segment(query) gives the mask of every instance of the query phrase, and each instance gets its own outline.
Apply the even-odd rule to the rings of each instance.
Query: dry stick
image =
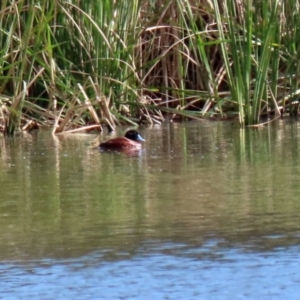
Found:
[[[12,115],[12,113],[14,114],[18,109],[20,105],[21,101],[24,101],[26,93],[28,89],[27,86],[26,81],[23,80],[23,88],[19,94],[15,97],[13,97],[13,100],[11,105],[9,114],[8,115],[7,124],[5,124],[5,126],[10,123],[10,119]]]
[[[203,99],[199,98],[192,100],[185,105],[180,108],[183,110],[187,110],[188,108],[196,103],[201,102],[199,101],[204,101]],[[188,99],[189,99],[189,97],[185,98]]]
[[[19,94],[15,97],[13,97],[14,100],[12,101],[11,108],[13,111],[17,110],[17,109],[19,106],[21,100],[24,99],[27,89],[26,83],[27,82],[23,81],[23,88]]]
[[[81,84],[78,84],[78,86],[82,93],[84,97],[85,101],[86,104],[91,114],[91,115],[95,122],[98,126],[99,130],[102,131],[102,128],[98,117],[97,114],[92,105]]]
[[[92,125],[90,125],[74,129],[69,130],[62,132],[61,132],[56,135],[59,135],[73,133],[81,131],[84,131],[92,129],[99,129],[99,125],[98,124],[94,125],[96,124]]]
[[[59,115],[57,116],[56,117],[53,127],[52,134],[55,135],[55,134],[60,132],[62,129],[62,125],[58,126],[58,121],[60,118],[64,109],[66,104],[65,103],[60,111]],[[64,123],[64,118],[63,121],[62,123]]]
[[[22,127],[22,131],[26,131],[31,130],[29,129],[36,127],[34,128],[38,128],[37,122],[33,120],[27,120],[25,119],[26,124]]]
[[[43,72],[44,72],[45,68],[41,68],[40,70],[29,83],[28,82],[27,89],[29,89],[31,87],[38,77],[40,77]]]
[[[76,107],[76,114],[72,120],[72,124],[83,124],[85,122],[84,119],[83,117],[82,119],[82,116],[86,111],[87,108],[85,104],[81,105],[78,98],[75,98],[78,100],[75,102],[78,102],[79,106]],[[98,127],[100,126],[98,125],[97,125]]]
[[[168,109],[169,105],[169,101],[170,101],[169,97],[169,93],[168,78],[168,74],[165,57],[163,57],[162,60],[162,71],[163,75],[162,75],[164,83],[165,90],[166,102],[166,106]]]
[[[2,119],[2,124],[0,126],[0,131],[4,131],[5,128],[7,123],[7,117],[5,116],[9,115],[9,112],[6,105],[2,103],[4,102],[2,101],[1,101],[0,114],[1,115],[0,120]],[[10,103],[9,99],[5,99],[5,100],[8,104]],[[2,99],[2,96],[1,97]]]
[[[280,110],[282,107],[283,106],[279,106],[273,93],[269,85],[268,84],[269,93],[270,91],[271,100],[273,101],[275,108],[274,110],[268,111],[267,109],[267,114],[271,112],[274,112],[275,110],[275,114],[276,118],[274,119],[277,119],[277,116],[281,116],[281,114]],[[266,103],[261,110],[262,111],[267,107],[268,103]],[[272,120],[265,123],[261,123],[264,124],[274,121],[273,120],[273,118]],[[254,124],[253,126],[257,126],[257,124]],[[251,125],[247,126],[250,127],[251,127]],[[258,125],[262,125],[260,124],[258,124]]]
[[[149,104],[149,101],[147,101],[147,97],[145,96],[141,96],[139,99],[138,103],[142,106],[140,110],[140,113],[144,115],[143,116],[149,121],[152,126],[154,121],[155,123],[155,119],[153,122],[153,120],[150,114],[149,115],[149,111],[145,105],[145,104]]]
[[[255,127],[253,128],[261,127],[272,122],[281,117],[282,116],[278,115],[276,116],[270,120],[267,121],[262,123],[252,125],[248,125],[245,127]]]
[[[4,129],[6,122],[4,110],[8,111],[6,110],[8,109],[4,106],[6,105],[2,105],[0,108],[0,117],[1,115],[0,119],[4,120],[3,121],[3,123],[2,123],[0,128],[2,132],[3,128]]]
[[[96,99],[100,106],[103,112],[104,118],[105,116],[106,121],[110,127],[111,130],[115,130],[115,128],[116,126],[111,113],[110,112],[105,96],[101,96],[100,88],[99,87],[98,83],[94,83],[91,77],[89,75],[88,79],[90,82],[94,90],[96,97]]]
[[[111,126],[111,124],[112,123],[113,123],[116,128],[116,124],[120,125],[120,123],[116,116],[110,112],[109,106],[110,100],[112,97],[112,89],[110,88],[109,96],[108,97],[102,96],[101,99],[102,99],[101,101],[105,102],[105,107],[103,109],[105,110],[105,114],[108,114],[109,118],[111,118],[112,122],[111,121],[106,118],[105,119],[109,126]],[[110,127],[110,131],[115,129],[112,127]],[[100,104],[101,106],[101,103]]]
[[[53,59],[51,59],[50,65],[51,75],[51,79],[50,88],[48,92],[49,94],[49,98],[50,100],[48,106],[48,108],[50,111],[51,103],[52,102],[53,111],[56,116],[57,114],[57,99],[54,94],[53,89],[55,86],[55,75],[54,77],[55,65]]]
[[[44,85],[49,96],[49,100],[50,100],[54,101],[52,102],[49,101],[48,108],[46,109],[39,107],[36,106],[32,107],[33,103],[30,103],[31,106],[30,111],[32,111],[38,114],[42,114],[48,121],[49,118],[53,119],[56,124],[58,124],[57,113],[57,101],[55,97],[54,95],[53,97],[53,84],[54,80],[51,78],[50,88],[49,89],[48,84],[44,79],[43,81]],[[38,77],[44,72],[45,68],[41,68],[40,70],[29,84],[29,87],[34,83],[37,77]],[[54,134],[56,125],[54,123],[54,129],[52,130],[52,134]],[[52,105],[52,112],[50,109]],[[51,75],[52,77],[52,73],[51,71]],[[28,110],[28,105],[27,108]]]
[[[269,85],[268,87],[270,91],[271,99],[272,99],[275,106],[275,109],[277,113],[277,115],[281,116],[280,109],[277,103],[274,95]]]
[[[111,131],[114,131],[116,127],[115,123],[119,123],[115,116],[110,113],[109,108],[107,104],[107,99],[105,96],[99,97],[97,96],[96,98],[102,109],[105,116],[105,120]]]
[[[162,111],[159,109],[153,109],[154,114],[151,117],[153,122],[161,124],[161,122],[165,120],[164,116],[162,115]],[[151,97],[146,95],[144,96],[142,96],[142,100],[145,100],[141,102],[144,104],[149,105],[153,104],[155,106],[156,104],[155,99],[151,99]],[[145,106],[145,109],[147,109],[147,113],[149,114],[148,110]],[[160,120],[160,121],[158,120],[159,118]]]
[[[45,68],[41,68],[34,77],[28,84],[27,86],[27,90],[36,82],[37,78],[39,78],[42,74],[44,72]],[[23,126],[22,130],[25,131],[31,127],[28,125],[33,124],[31,123],[35,121],[30,120],[30,122],[29,120],[25,126]],[[27,107],[26,107],[27,109],[29,108]]]
[[[36,105],[32,103],[28,103],[28,106],[27,104],[26,109],[39,115],[43,115],[46,119],[51,119],[55,120],[56,119],[56,115]]]
[[[142,110],[141,109],[141,114],[142,112],[144,116],[148,121],[148,123],[149,121],[152,126],[153,124],[153,120],[150,115],[148,110],[145,106],[144,108],[145,112]]]
[[[262,126],[266,124],[268,124],[281,117],[280,109],[277,103],[274,95],[272,91],[268,85],[268,87],[270,92],[271,98],[273,101],[275,106],[275,110],[277,114],[276,113],[275,117],[270,120],[269,120],[266,122],[261,123],[259,124],[249,125],[246,127],[258,127]]]
[[[58,122],[57,119],[54,126],[54,130],[53,133],[58,133],[62,132],[65,128],[66,125],[70,120],[73,116],[74,112],[74,103],[73,105],[74,100],[73,100],[69,102],[71,103],[70,104],[66,113],[63,119],[62,120],[61,124],[57,127]],[[60,112],[59,117],[59,119],[66,105],[65,103],[64,105]],[[79,103],[81,102],[79,101],[78,101]],[[76,97],[75,100],[76,102]]]
[[[292,97],[293,97],[300,94],[300,89],[297,90],[291,94],[289,94],[283,98],[283,99],[278,102],[278,104],[283,103],[284,103]]]

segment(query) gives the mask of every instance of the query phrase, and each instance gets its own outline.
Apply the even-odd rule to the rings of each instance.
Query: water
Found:
[[[54,137],[43,131],[10,139],[0,139],[0,294],[3,299],[260,299],[300,299],[299,291],[300,209],[299,193],[300,167],[299,142],[300,126],[297,122],[284,120],[259,129],[240,129],[227,122],[193,122],[182,124],[166,124],[161,127],[140,129],[147,142],[140,153],[102,153],[95,147],[104,137],[93,135],[77,135]]]

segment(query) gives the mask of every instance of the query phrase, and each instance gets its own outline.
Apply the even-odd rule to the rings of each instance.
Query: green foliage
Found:
[[[37,125],[50,124],[58,132],[94,124],[99,127],[103,122],[113,127],[120,122],[136,123],[142,118],[152,122],[162,122],[165,114],[178,115],[184,118],[198,118],[216,116],[222,118],[237,116],[241,125],[258,124],[262,115],[280,114],[280,107],[287,109],[298,96],[300,23],[298,2],[294,0],[286,1],[238,1],[230,0],[216,1],[144,1],[140,0],[124,1],[97,0],[92,3],[88,1],[22,1],[14,2],[3,0],[0,7],[0,118],[2,129],[6,134],[13,134],[17,128],[28,129],[30,121]]]
[[[271,86],[276,90],[276,86],[279,60],[278,49],[279,45],[278,42],[279,22],[275,22],[278,18],[278,1],[274,1],[269,5],[268,1],[262,2],[262,10],[253,7],[251,0],[245,1],[245,6],[241,12],[236,11],[235,3],[231,0],[225,1],[223,15],[220,14],[218,1],[214,0],[214,4],[219,32],[223,42],[221,46],[222,53],[227,73],[228,80],[232,98],[237,102],[239,109],[239,117],[240,123],[253,124],[258,123],[262,111],[262,107],[268,99],[268,91]],[[277,91],[270,90],[273,94]]]
[[[40,1],[36,3],[23,1],[12,3],[5,1],[1,1],[0,22],[0,43],[1,47],[0,64],[0,93],[6,96],[0,98],[5,107],[2,111],[2,126],[6,133],[11,134],[20,126],[21,118],[26,115],[34,118],[38,122],[49,120],[56,120],[56,126],[68,117],[67,123],[72,120],[75,115],[79,115],[78,124],[87,124],[93,117],[85,112],[96,108],[110,105],[110,110],[119,110],[121,101],[136,98],[136,83],[134,63],[134,42],[136,34],[139,9],[137,1],[122,2],[106,1],[101,0],[94,3],[83,1],[62,2],[58,1]],[[110,116],[101,111],[106,118],[113,120]],[[94,113],[94,120],[98,116]]]

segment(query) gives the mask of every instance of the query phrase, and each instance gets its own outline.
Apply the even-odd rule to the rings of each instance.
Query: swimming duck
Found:
[[[145,141],[136,130],[130,130],[126,132],[125,137],[121,137],[112,139],[107,141],[100,144],[100,148],[104,150],[112,150],[133,149],[140,149],[141,147],[141,142]]]

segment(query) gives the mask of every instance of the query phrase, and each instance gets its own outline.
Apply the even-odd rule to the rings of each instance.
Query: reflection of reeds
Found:
[[[156,242],[172,244],[177,242],[199,246],[208,238],[216,238],[228,243],[238,242],[240,248],[258,242],[271,234],[288,232],[288,241],[281,241],[280,246],[291,243],[291,236],[299,233],[298,209],[299,203],[298,175],[300,171],[297,162],[299,158],[299,123],[276,122],[259,130],[242,129],[233,131],[226,123],[203,122],[199,125],[188,123],[184,124],[170,123],[166,126],[145,132],[149,148],[140,158],[124,159],[123,155],[100,154],[97,150],[87,146],[99,142],[99,137],[91,135],[58,135],[49,140],[48,133],[40,131],[35,135],[28,134],[21,139],[0,139],[0,165],[2,172],[0,177],[2,190],[1,205],[0,247],[2,260],[24,260],[48,257],[72,257],[104,250],[118,248],[121,253],[130,249],[138,251],[148,243]]]
[[[288,110],[295,114],[295,106],[291,104],[298,98],[299,48],[299,33],[296,29],[300,24],[298,1],[283,3],[279,0],[258,2],[226,0],[198,1],[100,1],[91,4],[87,1],[74,0],[70,2],[57,2],[41,1],[37,4],[28,4],[24,1],[12,2],[2,0],[0,12],[1,27],[0,42],[0,114],[1,130],[7,134],[12,134],[18,129],[28,130],[46,125],[53,126],[53,133],[70,132],[79,128],[101,130],[103,123],[113,129],[121,122],[136,124],[142,122],[159,123],[166,118],[201,118],[205,117],[236,118],[242,125],[259,123],[261,116],[279,115]]]

